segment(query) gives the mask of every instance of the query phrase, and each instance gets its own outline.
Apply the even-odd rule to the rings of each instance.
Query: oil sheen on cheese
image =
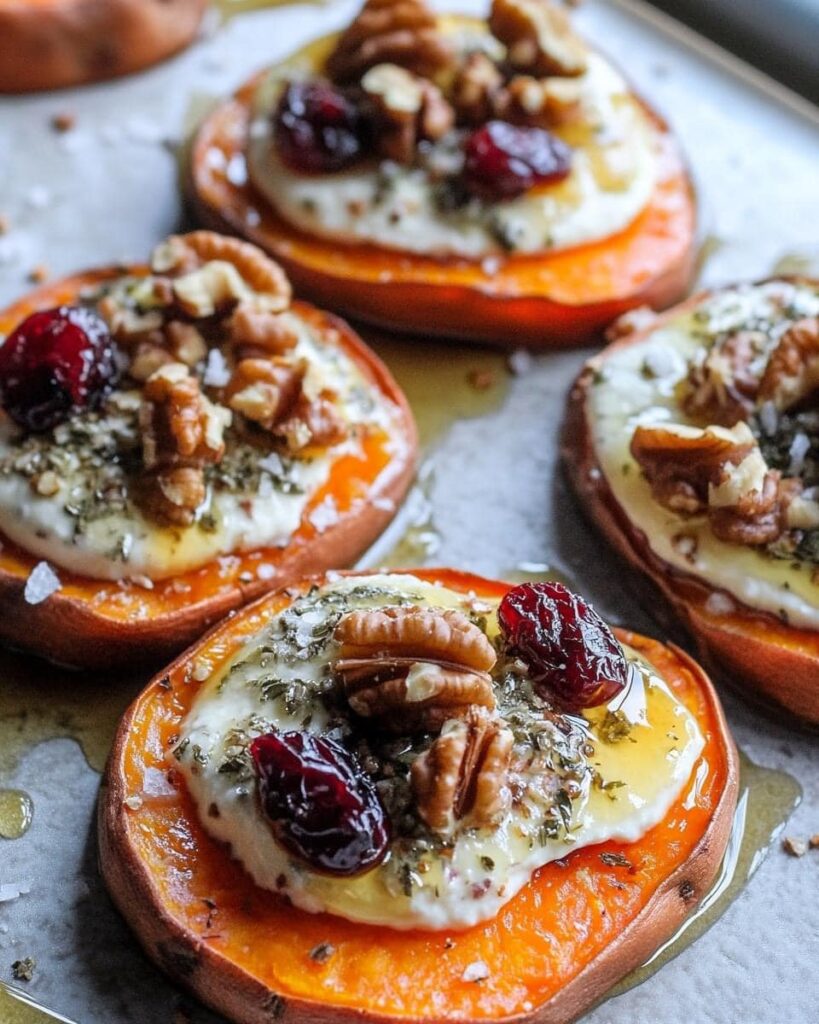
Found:
[[[608,237],[626,228],[648,204],[658,176],[658,134],[644,109],[630,92],[624,78],[600,54],[590,53],[588,70],[577,81],[581,90],[581,116],[553,131],[574,149],[572,171],[564,181],[534,189],[517,199],[487,204],[473,201],[458,209],[443,211],[436,202],[435,189],[428,172],[420,168],[370,162],[334,174],[306,175],[290,171],[277,159],[272,139],[271,114],[284,80],[309,76],[316,62],[316,44],[275,68],[259,90],[248,149],[248,167],[255,186],[279,214],[296,227],[312,235],[343,242],[371,243],[394,250],[437,256],[457,256],[475,260],[505,252],[536,253],[559,250]],[[443,20],[442,26],[462,49],[476,45],[475,28],[465,40],[463,26]],[[485,47],[494,42],[485,32],[477,37]]]
[[[610,840],[634,842],[662,819],[681,794],[697,784],[692,774],[704,742],[694,718],[672,695],[667,686],[634,651],[626,650],[631,666],[631,685],[611,704],[572,718],[572,727],[583,741],[582,780],[567,812],[566,829],[558,836],[545,836],[539,824],[537,806],[527,794],[494,829],[463,828],[442,857],[433,844],[408,866],[395,843],[381,865],[354,878],[337,878],[315,873],[280,846],[259,810],[252,771],[243,771],[241,750],[251,737],[268,731],[304,728],[325,733],[329,717],[320,700],[310,698],[326,686],[335,646],[327,619],[341,609],[406,604],[484,612],[490,639],[497,632],[494,604],[475,605],[474,599],[408,575],[376,575],[371,577],[341,578],[272,619],[227,666],[205,680],[181,728],[176,754],[205,829],[229,848],[260,887],[283,893],[302,909],[402,929],[465,928],[496,915],[541,866],[583,846]],[[627,738],[606,740],[600,727],[611,711],[627,724]],[[204,680],[209,666],[194,666],[194,673]],[[285,647],[275,638],[290,637]]]
[[[636,426],[670,423],[691,424],[675,398],[675,388],[703,346],[703,330],[709,333],[734,330],[753,323],[774,323],[782,318],[776,312],[784,288],[793,319],[819,314],[819,294],[814,286],[778,283],[728,289],[652,331],[643,342],[624,346],[601,361],[597,382],[589,389],[588,410],[597,462],[614,496],[655,556],[686,574],[698,576],[745,606],[769,612],[796,626],[819,629],[819,589],[808,566],[788,559],[777,559],[758,549],[718,540],[703,515],[683,516],[666,508],[653,499],[651,491],[628,447]],[[719,602],[712,601],[714,614],[730,614],[734,609],[731,598],[721,594]],[[790,318],[772,329],[785,330]]]

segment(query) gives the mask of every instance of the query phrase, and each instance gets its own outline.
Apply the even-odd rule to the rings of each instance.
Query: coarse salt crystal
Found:
[[[209,351],[207,359],[203,381],[206,386],[219,387],[223,387],[227,385],[231,376],[230,370],[224,357],[219,349],[214,348]]]
[[[533,357],[530,352],[524,349],[519,349],[512,352],[509,356],[507,362],[508,367],[511,373],[516,376],[521,376],[527,373],[531,368],[533,364]]]
[[[764,432],[767,436],[773,436],[776,432],[779,418],[777,410],[773,402],[769,401],[763,403],[759,410],[759,420]]]
[[[271,452],[259,461],[258,466],[261,470],[267,471],[275,476],[279,476],[283,474],[284,470],[284,466],[280,457],[277,453]]]
[[[309,518],[312,524],[319,533],[323,532],[338,521],[338,511],[334,500],[332,496],[327,496],[313,511]]]
[[[486,963],[482,961],[475,961],[466,967],[462,975],[463,982],[476,982],[484,980],[490,976],[490,972]]]
[[[730,597],[723,593],[716,591],[711,593],[705,603],[706,612],[716,615],[727,615],[733,613],[736,607],[734,602]]]
[[[192,672],[192,678],[196,681],[203,682],[213,673],[213,665],[208,659],[197,659],[194,664]]]
[[[143,805],[143,801],[141,796],[135,794],[127,797],[123,800],[124,805],[130,809],[135,811],[140,809]]]
[[[261,563],[256,570],[257,577],[261,580],[270,580],[275,576],[276,572],[275,567],[267,563]]]
[[[799,476],[804,468],[805,458],[811,447],[811,442],[807,435],[802,432],[797,432],[794,437],[789,451],[790,459],[790,464],[788,472],[789,476]]]
[[[35,605],[41,603],[61,588],[60,580],[49,564],[42,560],[32,570],[25,584],[24,597],[29,604]]]
[[[372,502],[373,506],[381,510],[392,512],[395,508],[395,502],[393,499],[386,497],[375,497]]]
[[[43,209],[48,206],[51,200],[51,193],[49,189],[41,185],[35,185],[30,188],[26,194],[26,201],[28,205],[35,209]]]

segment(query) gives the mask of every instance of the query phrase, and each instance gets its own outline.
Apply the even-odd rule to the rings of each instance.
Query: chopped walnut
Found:
[[[577,118],[581,107],[581,90],[577,80],[553,77],[538,79],[530,76],[518,75],[513,78],[496,99],[496,115],[514,124],[551,128]]]
[[[146,380],[139,418],[146,475],[145,504],[148,511],[158,520],[186,526],[192,522],[205,494],[203,467],[208,463],[218,463],[224,452],[223,432],[230,423],[230,411],[213,404],[201,393],[198,381],[182,363],[168,363],[160,368]]]
[[[207,354],[207,344],[195,325],[179,321],[170,321],[162,331],[151,332],[147,339],[138,343],[133,353],[128,372],[133,379],[140,382],[145,381],[160,367],[169,363],[176,362],[192,367],[204,360]]]
[[[249,358],[238,361],[226,391],[226,402],[229,407],[265,429],[270,430],[291,413],[301,392],[302,383],[307,367],[304,361],[293,364],[282,360],[258,358]]]
[[[337,82],[357,82],[367,70],[379,64],[389,63],[398,65],[428,79],[448,67],[453,59],[451,48],[438,29],[436,16],[422,0],[367,0],[354,21],[341,35],[326,63],[326,73]]]
[[[335,396],[332,392],[326,391],[311,399],[302,391],[289,415],[274,427],[273,433],[282,439],[291,452],[297,452],[310,447],[329,447],[342,441],[347,436],[347,428],[335,405]]]
[[[376,144],[380,155],[399,163],[412,163],[418,142],[422,140],[438,140],[454,126],[454,111],[435,85],[394,64],[378,64],[367,71],[361,83],[363,89],[375,106],[379,127],[376,137]]]
[[[516,70],[539,77],[555,75],[572,77],[583,73],[587,66],[587,49],[581,39],[574,33],[568,14],[549,0],[493,0],[489,21],[489,26],[494,36],[506,45],[508,60]]]
[[[483,708],[472,708],[464,719],[456,719],[447,723],[429,749],[414,761],[411,768],[411,782],[419,814],[429,827],[444,834],[451,833],[460,821],[470,827],[490,827],[498,823],[510,806],[511,796],[508,780],[514,738],[510,729]]]
[[[659,427],[638,426],[632,438],[631,452],[644,471],[656,500],[667,507],[682,513],[707,512],[712,530],[720,539],[735,543],[757,545],[775,540],[783,532],[786,510],[799,488],[798,482],[781,481],[779,472],[769,470],[748,425],[741,421],[731,430],[717,426],[701,429],[672,424]]]
[[[298,331],[290,314],[286,312],[273,312],[258,308],[253,302],[240,302],[227,322],[227,327],[231,342],[241,350],[243,355],[250,355],[250,350],[254,350],[261,354],[281,354],[294,348],[298,341]]]
[[[780,338],[768,361],[760,383],[758,397],[761,402],[771,401],[779,411],[787,410],[812,394],[819,389],[819,316],[802,319],[792,324]]]
[[[492,709],[496,705],[490,672],[495,660],[494,649],[480,629],[458,611],[397,607],[388,609],[350,612],[339,623],[334,634],[341,651],[333,669],[342,682],[351,708],[363,717],[379,717],[386,727],[401,731],[408,728],[437,729],[446,721],[466,714],[470,707],[479,706]]]
[[[450,90],[450,97],[460,123],[471,125],[481,125],[496,115],[497,109],[497,99],[503,88],[503,76],[494,62],[484,53],[477,51],[470,54],[457,71]]]

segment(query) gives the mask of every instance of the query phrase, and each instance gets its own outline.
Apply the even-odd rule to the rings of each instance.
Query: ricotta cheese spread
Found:
[[[608,705],[558,718],[536,697],[522,664],[500,659],[491,673],[498,711],[515,734],[511,787],[517,795],[495,828],[464,825],[443,839],[412,816],[407,797],[409,765],[435,738],[430,736],[386,736],[379,728],[362,730],[347,708],[339,712],[331,668],[339,649],[332,631],[342,615],[354,609],[401,607],[456,609],[471,617],[493,642],[498,636],[496,604],[403,574],[339,578],[302,596],[272,618],[231,661],[203,683],[181,727],[175,754],[206,831],[226,844],[259,886],[286,895],[298,908],[401,929],[465,928],[494,916],[543,865],[581,847],[610,840],[634,842],[664,818],[684,790],[705,742],[695,721],[652,668],[635,651],[626,649],[630,670],[630,685]],[[304,730],[348,742],[362,757],[391,816],[392,836],[386,859],[362,875],[341,878],[315,872],[279,844],[261,810],[248,745],[254,737],[275,731]]]
[[[596,361],[596,378],[588,393],[587,410],[597,462],[614,497],[655,556],[684,573],[702,578],[710,587],[726,592],[713,602],[713,611],[728,614],[735,610],[734,602],[770,613],[795,626],[819,629],[819,589],[810,559],[724,541],[715,536],[704,514],[684,515],[665,507],[653,498],[650,486],[630,452],[630,443],[636,426],[675,424],[695,426],[678,401],[680,383],[717,337],[743,330],[759,332],[766,338],[761,357],[763,364],[776,342],[795,321],[819,314],[819,291],[813,284],[776,282],[725,289],[653,330],[639,344],[628,344]],[[763,452],[776,442],[777,417],[762,407],[755,429]],[[753,455],[744,469],[759,476],[758,455]],[[711,496],[728,501],[723,490]]]
[[[432,256],[452,256],[475,260],[503,253],[544,253],[592,242],[625,230],[649,202],[658,177],[659,133],[619,72],[601,54],[589,53],[587,71],[571,82],[578,88],[578,114],[565,124],[555,126],[552,132],[573,148],[572,171],[560,182],[533,188],[518,198],[499,202],[470,201],[456,206],[441,201],[441,175],[456,159],[462,133],[454,131],[425,150],[423,158],[408,166],[371,160],[337,173],[303,174],[288,169],[276,155],[272,113],[285,82],[315,75],[315,61],[302,52],[275,68],[259,88],[247,150],[248,169],[253,184],[276,211],[293,226],[309,234],[345,243],[369,243],[390,249]],[[462,52],[478,49],[478,40],[499,46],[489,35],[442,19],[441,28]]]

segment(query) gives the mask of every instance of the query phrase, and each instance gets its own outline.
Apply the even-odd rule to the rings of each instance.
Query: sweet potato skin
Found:
[[[236,185],[225,177],[224,167],[243,152],[253,93],[262,76],[256,76],[205,119],[194,139],[188,168],[187,191],[195,216],[208,227],[248,238],[283,263],[296,288],[332,309],[387,329],[487,342],[508,347],[559,348],[595,341],[606,324],[627,310],[643,304],[662,309],[685,294],[693,277],[696,241],[696,207],[693,183],[667,124],[644,103],[662,138],[661,177],[650,205],[627,229],[608,239],[553,254],[509,257],[496,268],[479,263],[417,256],[364,245],[342,246],[302,234],[279,217],[250,184]],[[212,150],[221,150],[224,162],[207,159]]]
[[[586,403],[595,368],[587,365],[576,380],[568,399],[561,449],[564,465],[584,510],[620,555],[636,569],[647,576],[667,607],[683,622],[696,642],[701,660],[744,695],[810,726],[819,725],[819,633],[786,625],[769,614],[740,605],[735,614],[716,616],[706,608],[707,599],[716,592],[707,581],[672,568],[651,553],[641,533],[632,526],[624,509],[617,503],[596,461]],[[699,304],[709,293],[699,292],[646,327],[627,334],[593,359],[596,368],[603,363],[608,355],[628,345],[640,343],[653,330],[667,320]]]
[[[563,1024],[576,1018],[629,970],[639,964],[679,927],[713,881],[728,840],[736,802],[738,776],[737,755],[715,693],[703,671],[682,652],[623,630],[619,634],[680,685],[689,702],[696,694],[697,715],[706,733],[710,784],[702,794],[688,854],[658,881],[654,875],[640,907],[581,970],[570,970],[571,978],[545,999],[521,1010],[520,997],[503,1000],[480,986],[458,983],[447,989],[438,978],[423,974],[449,956],[444,933],[397,933],[276,906],[275,897],[258,890],[224,850],[197,829],[184,839],[195,844],[198,867],[209,877],[195,890],[202,901],[210,883],[217,885],[214,942],[182,908],[182,895],[165,898],[160,879],[146,862],[152,851],[140,839],[151,826],[135,818],[122,802],[163,747],[153,744],[150,753],[134,749],[134,735],[175,727],[179,682],[197,651],[227,657],[265,621],[266,615],[288,602],[288,594],[267,596],[215,630],[155,679],[125,714],[108,764],[99,803],[99,842],[101,870],[111,895],[155,963],[200,998],[238,1024],[261,1024],[275,1018],[306,1024],[368,1020],[374,1024],[396,1024],[400,1020],[514,1021],[523,1024]],[[570,855],[564,868],[548,865],[503,912],[501,948],[552,923],[549,908],[556,902],[564,909],[587,893],[593,904],[600,892],[579,882],[601,868],[597,847]],[[322,991],[319,974],[307,978],[307,991],[289,992],[282,980],[262,979],[259,973],[276,974],[278,959],[293,955],[293,947],[304,947],[304,960],[295,964],[302,975],[312,973],[306,951],[323,939],[333,943],[339,965],[340,984],[353,977],[374,988],[367,1003],[334,986]],[[465,959],[492,959],[498,951],[494,921],[448,939]],[[481,595],[498,596],[511,586],[444,569],[417,571],[417,575]],[[230,955],[224,944],[235,919],[237,931],[234,948],[245,948],[250,938],[283,933],[281,946],[261,949],[252,964]],[[165,820],[183,828],[194,808],[184,793],[164,805]],[[405,997],[400,1012],[391,1011],[380,988],[415,993]],[[654,841],[657,851],[675,846],[676,840],[664,833]],[[603,898],[614,914],[617,889],[606,884]],[[432,992],[445,993],[446,1003],[429,1001]],[[197,869],[176,860],[174,870]],[[674,811],[672,828],[675,835],[681,826]],[[160,705],[176,709],[169,720]],[[368,978],[368,966],[383,973]],[[401,978],[389,974],[401,964]],[[412,974],[419,957],[425,965]],[[248,923],[262,932],[246,932]],[[537,974],[538,960],[529,966]]]
[[[156,585],[153,590],[84,578],[57,569],[62,588],[40,604],[30,605],[23,597],[27,577],[38,559],[3,539],[0,549],[0,639],[70,667],[103,668],[132,661],[153,663],[177,653],[225,615],[291,579],[355,561],[388,525],[412,480],[417,453],[417,429],[405,397],[384,364],[343,321],[303,302],[293,307],[323,333],[332,334],[373,385],[396,407],[395,431],[388,438],[365,440],[365,460],[339,459],[326,486],[308,503],[300,526],[287,548],[246,552],[227,569],[215,563]],[[118,275],[123,271],[111,269],[84,273],[42,286],[0,313],[0,334],[5,332],[34,310],[73,301],[83,288]],[[339,520],[320,533],[306,521],[312,509],[329,493],[338,498]],[[261,561],[274,567],[273,575],[262,581],[254,572]],[[395,441],[395,452],[387,453],[390,441]],[[188,589],[179,592],[180,579]]]
[[[63,88],[116,77],[140,70],[168,57],[189,44],[195,38],[208,0],[38,0],[7,0],[0,8],[0,92],[17,93]]]

